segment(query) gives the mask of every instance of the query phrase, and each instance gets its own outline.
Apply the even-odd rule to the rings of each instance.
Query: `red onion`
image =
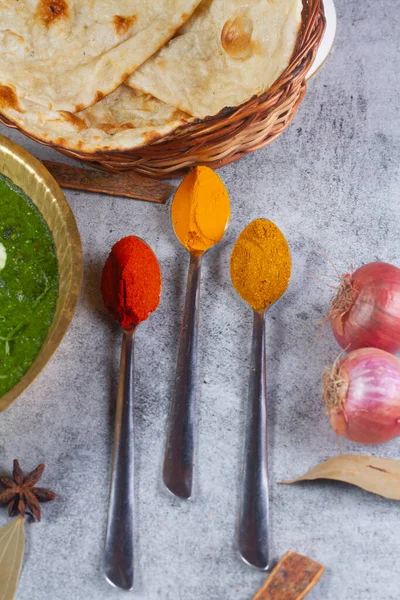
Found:
[[[329,316],[333,333],[340,346],[347,351],[353,350],[364,347],[375,347],[393,353],[400,352],[400,268],[380,261],[362,266],[353,273],[342,276],[340,288],[332,303]]]
[[[391,354],[375,348],[365,348],[354,351],[342,359],[338,358],[334,365],[323,374],[323,382],[324,388],[323,395],[332,426],[336,433],[358,443],[375,444],[386,442],[400,435],[400,360]]]

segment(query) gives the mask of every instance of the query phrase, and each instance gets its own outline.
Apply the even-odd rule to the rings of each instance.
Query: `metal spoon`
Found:
[[[248,399],[248,409],[246,429],[244,468],[244,473],[241,506],[239,516],[239,549],[241,556],[245,562],[260,569],[267,570],[269,566],[269,512],[268,457],[267,424],[268,424],[267,405],[266,375],[265,328],[265,310],[259,311],[253,310],[253,326]],[[290,252],[288,246],[280,231],[283,241],[286,245],[285,249],[290,257]],[[286,287],[274,301],[278,300],[287,288],[289,281],[287,281]]]
[[[103,568],[106,580],[112,585],[125,590],[133,589],[134,579],[135,531],[134,512],[134,447],[135,443],[134,426],[134,337],[137,325],[127,330],[123,329],[118,392],[116,406],[114,442],[108,516],[103,564]],[[143,244],[148,245],[144,241],[139,239]]]
[[[196,432],[196,398],[198,333],[200,300],[200,287],[201,265],[204,252],[195,254],[190,252],[190,260],[184,308],[183,312],[178,353],[174,391],[171,406],[169,423],[163,467],[163,479],[166,486],[173,494],[183,499],[190,499],[192,491],[194,451]],[[229,212],[228,212],[221,239],[225,232],[229,223]],[[175,233],[179,241],[186,247],[174,229]],[[205,198],[208,192],[204,190]]]

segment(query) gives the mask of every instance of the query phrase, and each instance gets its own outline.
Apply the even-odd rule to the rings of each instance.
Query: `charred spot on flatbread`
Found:
[[[0,84],[0,107],[12,109],[21,112],[21,109],[19,104],[17,95],[13,88],[9,86]]]
[[[143,136],[144,139],[146,144],[150,144],[156,141],[161,137],[160,133],[159,133],[156,131],[149,130],[144,133]]]
[[[106,123],[101,123],[96,126],[99,129],[110,135],[114,135],[119,132],[124,131],[135,128],[135,125],[131,122],[127,122],[125,123],[120,124]]]
[[[100,91],[96,91],[95,96],[94,104],[102,100],[105,96],[105,94]]]
[[[82,131],[87,129],[87,126],[85,122],[74,114],[68,111],[59,111],[62,116],[65,122],[68,122],[72,124],[77,131]]]
[[[36,10],[36,14],[40,22],[44,24],[46,27],[50,27],[54,23],[60,20],[69,16],[69,8],[68,4],[66,0],[39,0]]]
[[[135,24],[137,20],[137,15],[125,16],[116,15],[113,19],[113,23],[116,33],[121,36],[127,33],[131,27]]]

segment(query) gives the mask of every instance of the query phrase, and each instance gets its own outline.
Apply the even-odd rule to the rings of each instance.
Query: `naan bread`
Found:
[[[254,0],[245,3],[240,0],[203,0],[189,21],[179,30],[178,35],[130,76],[127,83],[131,86],[153,95],[161,100],[197,117],[202,118],[219,113],[223,108],[237,106],[268,89],[288,65],[296,43],[301,22],[302,0]]]
[[[3,107],[25,110],[27,101],[35,102],[50,110],[63,110],[77,112],[98,101],[115,89],[139,66],[160,48],[192,14],[201,0],[0,0],[0,112]]]
[[[27,109],[24,113],[9,108],[1,112],[10,120],[15,123],[24,131],[45,142],[75,151],[90,153],[114,150],[125,150],[148,144],[168,134],[180,126],[193,120],[189,115],[150,96],[122,85],[111,94],[94,105],[76,114],[65,111],[50,111],[36,104],[27,102]]]

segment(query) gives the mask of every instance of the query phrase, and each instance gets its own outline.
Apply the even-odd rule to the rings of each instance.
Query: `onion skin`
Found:
[[[345,437],[355,442],[363,444],[378,444],[386,442],[400,435],[400,360],[391,354],[375,348],[365,348],[354,351],[333,365],[332,369],[328,369],[323,375],[324,391],[324,400],[328,409],[331,424],[337,435]]]
[[[342,286],[332,304],[330,314],[330,322],[333,333],[340,346],[347,351],[365,347],[375,347],[394,354],[400,352],[400,269],[393,265],[381,262],[376,262],[362,266],[353,273],[343,276],[342,283],[348,283],[352,292],[352,297],[349,308],[343,313],[334,306],[341,305],[340,295],[344,293]]]

